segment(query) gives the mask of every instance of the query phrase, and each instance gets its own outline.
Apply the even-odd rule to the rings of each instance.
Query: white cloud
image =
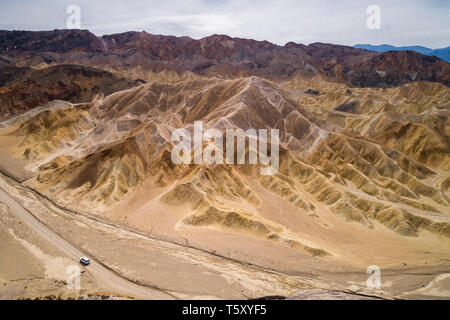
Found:
[[[216,33],[226,33],[235,32],[238,28],[239,24],[227,15],[221,14],[198,14],[194,15],[168,16],[163,16],[154,18],[153,21],[157,24],[171,24],[180,25],[189,30],[194,37],[201,37]]]

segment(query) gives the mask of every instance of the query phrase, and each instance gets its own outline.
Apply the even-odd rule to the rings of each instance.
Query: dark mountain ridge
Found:
[[[0,54],[5,57],[37,57],[48,64],[77,63],[102,67],[123,67],[130,68],[139,66],[147,70],[158,71],[165,69],[172,69],[180,71],[190,71],[202,75],[231,78],[255,75],[268,78],[287,79],[297,76],[310,77],[319,75],[358,87],[386,87],[395,86],[414,81],[424,81],[439,82],[448,86],[450,82],[450,64],[435,57],[426,56],[415,52],[391,52],[381,53],[345,46],[321,43],[306,45],[290,42],[283,46],[276,45],[266,41],[258,41],[249,39],[233,38],[226,35],[213,35],[197,40],[187,37],[180,37],[150,34],[146,32],[127,32],[98,37],[87,30],[56,30],[39,32],[23,31],[0,31]]]

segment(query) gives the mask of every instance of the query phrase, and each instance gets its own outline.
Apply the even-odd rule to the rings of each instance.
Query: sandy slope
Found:
[[[120,277],[94,260],[93,259],[88,268],[89,271],[99,283],[105,285],[113,292],[117,292],[134,297],[144,299],[171,299],[174,297],[160,291],[138,285],[125,279]],[[54,245],[67,255],[76,261],[80,257],[84,255],[81,251],[71,244],[58,234],[35,218],[30,212],[25,209],[4,191],[0,188],[0,200],[8,206],[13,214],[17,215],[24,222],[33,230],[39,233],[41,236]]]

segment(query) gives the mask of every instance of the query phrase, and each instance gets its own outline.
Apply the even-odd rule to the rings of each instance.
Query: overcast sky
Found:
[[[301,43],[325,42],[338,44],[353,45],[359,43],[405,45],[422,45],[434,48],[450,46],[450,0],[276,0],[139,0],[0,0],[0,29],[13,30],[42,30],[65,29],[68,16],[66,12],[68,5],[78,5],[81,10],[81,28],[88,29],[98,35],[129,31],[146,31],[150,33],[181,36],[188,35],[196,39],[216,33],[238,37],[269,41],[282,45],[290,41]],[[366,11],[369,5],[378,5],[381,10],[381,30],[368,30],[366,23],[369,16]]]

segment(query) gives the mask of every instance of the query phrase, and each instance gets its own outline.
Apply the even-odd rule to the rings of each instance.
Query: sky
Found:
[[[97,35],[109,34],[127,31],[147,31],[148,33],[191,37],[197,39],[213,34],[226,34],[233,37],[249,38],[257,40],[266,40],[281,45],[290,41],[307,44],[317,42],[322,42],[347,45],[362,44],[390,44],[398,46],[421,45],[432,48],[440,48],[450,46],[450,0],[278,0],[128,0],[0,0],[0,30],[50,30],[67,28],[67,21],[70,16],[67,12],[68,5],[77,5],[80,9],[81,28],[89,30]],[[379,29],[368,28],[367,21],[374,12],[366,13],[371,4],[379,7]]]

